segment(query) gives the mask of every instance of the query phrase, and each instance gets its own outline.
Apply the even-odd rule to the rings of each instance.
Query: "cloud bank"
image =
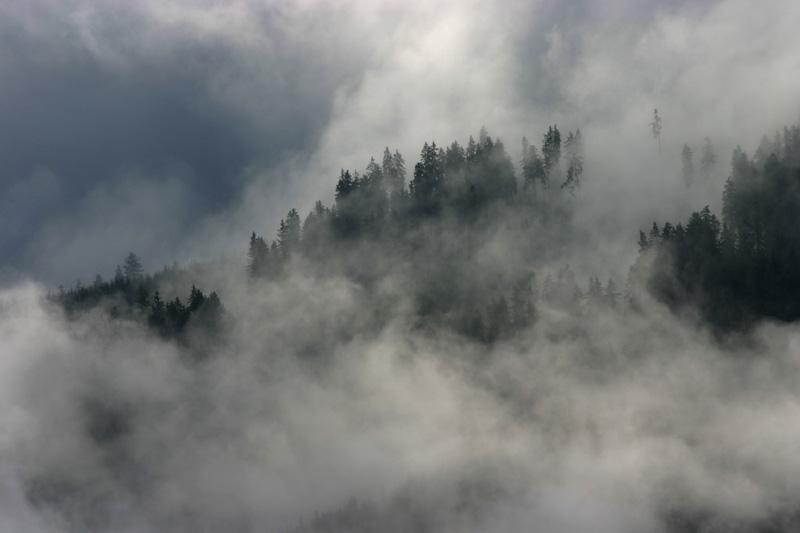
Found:
[[[230,312],[239,316],[233,340],[203,365],[187,362],[178,346],[152,337],[141,325],[116,321],[99,311],[68,322],[60,313],[42,304],[42,287],[30,284],[2,293],[3,389],[0,408],[6,433],[0,445],[3,472],[3,527],[31,531],[106,531],[279,530],[312,520],[314,512],[338,508],[353,496],[384,509],[399,530],[418,522],[436,530],[507,531],[544,526],[563,531],[593,527],[603,531],[674,530],[682,521],[726,528],[738,524],[792,523],[798,475],[791,423],[800,409],[798,390],[800,333],[795,326],[764,325],[745,346],[733,350],[722,347],[705,332],[652,303],[641,316],[599,315],[577,322],[544,307],[538,324],[524,335],[489,348],[452,335],[427,333],[413,328],[401,304],[382,328],[369,327],[381,302],[342,278],[311,279],[299,274],[284,282],[241,287],[237,298],[229,291]],[[403,303],[391,284],[383,288],[385,298]]]

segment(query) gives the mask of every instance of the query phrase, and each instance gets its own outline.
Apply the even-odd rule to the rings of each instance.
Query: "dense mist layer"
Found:
[[[135,324],[126,325],[98,313],[68,323],[59,312],[42,307],[42,289],[31,284],[3,293],[3,426],[3,529],[32,531],[277,530],[311,520],[316,512],[340,508],[353,496],[374,507],[380,527],[364,530],[475,530],[516,531],[527,528],[624,530],[672,530],[683,522],[717,527],[793,523],[798,475],[792,421],[800,408],[797,390],[799,333],[795,325],[763,325],[744,346],[722,348],[707,334],[652,303],[640,316],[605,314],[576,319],[543,308],[538,325],[509,341],[486,346],[455,335],[415,332],[404,311],[409,305],[395,287],[387,286],[376,299],[345,279],[314,279],[297,275],[279,284],[228,286],[229,311],[238,317],[232,343],[201,365],[186,361],[177,345],[159,340]],[[372,328],[380,295],[397,303],[382,328]],[[308,356],[308,346],[324,345],[324,352]],[[368,520],[352,510],[350,520]]]

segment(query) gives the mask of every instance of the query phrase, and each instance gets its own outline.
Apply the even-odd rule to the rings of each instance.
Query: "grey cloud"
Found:
[[[652,304],[641,316],[599,315],[572,326],[546,309],[534,331],[491,349],[445,335],[439,337],[410,329],[402,304],[383,330],[368,329],[375,305],[357,285],[335,278],[315,280],[298,273],[281,283],[247,284],[229,281],[223,297],[237,320],[235,340],[202,366],[187,365],[174,345],[154,339],[136,324],[114,323],[98,312],[69,323],[41,305],[41,288],[29,285],[2,292],[0,323],[4,347],[2,413],[3,426],[16,428],[0,441],[0,453],[14,474],[4,480],[6,520],[61,532],[82,523],[84,530],[190,530],[205,527],[242,531],[283,528],[312,518],[314,510],[335,509],[353,495],[382,507],[404,503],[407,515],[393,515],[403,525],[419,520],[443,530],[515,530],[536,526],[565,532],[591,525],[600,531],[659,529],[671,520],[671,509],[693,509],[715,516],[719,524],[754,523],[793,509],[788,499],[798,491],[793,429],[785,426],[800,406],[795,386],[800,366],[792,347],[799,340],[796,327],[767,325],[737,354],[724,353],[704,331]],[[120,415],[119,433],[98,433],[93,419]],[[308,355],[303,347],[320,340],[327,344],[326,354]],[[554,337],[546,333],[572,327],[572,336]],[[395,300],[402,287],[386,288]]]
[[[277,164],[287,154],[311,148],[330,111],[335,86],[348,78],[364,57],[347,37],[326,31],[326,24],[342,17],[332,8],[294,20],[292,10],[273,6],[215,6],[219,16],[202,11],[193,19],[189,3],[162,8],[130,2],[108,5],[85,2],[8,4],[2,6],[0,70],[5,81],[0,103],[4,126],[0,139],[0,185],[8,191],[43,166],[58,176],[59,205],[55,211],[60,220],[82,216],[77,208],[94,189],[107,187],[126,165],[158,170],[175,159],[192,170],[193,206],[199,218],[182,226],[186,235],[204,218],[236,204],[243,189],[242,172],[250,166],[267,167]],[[57,281],[28,260],[27,242],[38,227],[52,222],[47,213],[40,213],[13,238],[2,238],[2,253],[14,268]],[[37,206],[5,203],[4,218],[19,219],[30,215]],[[287,178],[273,173],[271,183],[279,185]],[[171,246],[177,249],[181,241],[170,241]]]

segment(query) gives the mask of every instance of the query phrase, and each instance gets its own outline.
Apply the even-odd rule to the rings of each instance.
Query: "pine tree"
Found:
[[[617,286],[613,279],[609,278],[607,282],[606,288],[604,292],[604,298],[606,306],[611,309],[617,309],[618,307],[620,294],[618,290]]]
[[[716,166],[717,158],[712,145],[710,139],[706,136],[700,162],[700,167],[706,181],[708,181]]]
[[[253,232],[251,236],[248,254],[248,258],[247,269],[249,274],[253,277],[259,277],[267,273],[269,259],[268,254],[269,250],[263,238],[258,236]]]
[[[335,196],[337,203],[341,200],[346,199],[356,187],[356,185],[350,172],[343,169],[342,168],[339,180],[337,183],[335,190]]]
[[[459,145],[457,141],[453,141],[446,151],[443,158],[445,175],[451,180],[457,178],[462,174],[464,166],[466,162],[466,154],[464,149]]]
[[[528,144],[527,139],[523,138],[523,158],[522,162],[523,176],[523,190],[530,191],[534,201],[536,200],[536,189],[537,183],[546,188],[547,180],[547,176],[544,168],[544,164],[537,151],[536,146]]]
[[[414,178],[411,184],[411,194],[418,209],[423,213],[431,214],[438,210],[442,193],[441,189],[442,183],[442,167],[435,141],[429,145],[426,141],[421,152],[420,161],[415,165]]]
[[[661,240],[661,232],[658,227],[657,223],[654,221],[649,234],[648,242],[652,245],[658,245]]]
[[[687,188],[692,186],[694,179],[693,153],[690,147],[686,144],[684,144],[681,155],[682,163],[682,178],[684,183]]]
[[[473,163],[477,160],[478,152],[478,146],[474,140],[472,136],[470,136],[465,153],[466,158],[467,162]]]
[[[723,204],[722,209],[722,217],[723,223],[733,228],[735,225],[737,220],[736,207],[736,188],[732,179],[729,177],[726,181],[723,193],[722,200]]]
[[[570,131],[568,137],[565,143],[565,147],[568,164],[567,176],[561,188],[567,188],[570,192],[574,194],[574,190],[580,187],[580,177],[583,172],[583,154],[584,150],[582,134],[578,128],[574,136]]]
[[[289,212],[285,221],[281,220],[278,233],[278,247],[282,257],[287,258],[295,251],[299,249],[301,241],[301,222],[297,210],[293,208]]]
[[[205,297],[203,293],[193,284],[191,288],[190,295],[188,301],[188,307],[189,311],[194,312],[198,310],[203,305],[205,301]]]
[[[148,319],[150,325],[160,329],[164,327],[166,323],[165,305],[160,296],[159,291],[156,291],[153,298],[153,301],[150,308],[150,313]]]
[[[654,117],[653,121],[649,124],[651,127],[653,135],[658,141],[659,157],[661,153],[661,146],[660,139],[662,128],[662,120],[658,114],[658,110],[654,108]]]
[[[176,297],[175,300],[168,302],[165,307],[165,313],[166,323],[169,330],[176,333],[182,331],[188,319],[189,315],[186,308],[182,303],[179,297]]]
[[[395,158],[392,154],[387,146],[384,151],[382,165],[382,171],[389,199],[393,209],[397,207],[402,196],[405,185],[404,180],[405,168],[401,169],[403,174],[397,164],[404,165],[402,158],[398,152]]]
[[[147,289],[143,285],[139,285],[135,297],[135,301],[137,305],[142,312],[146,312],[150,307],[149,296]]]
[[[482,126],[479,132],[479,139],[478,143],[481,148],[485,147],[491,142],[491,138],[488,134],[488,132],[485,126]]]
[[[650,242],[644,232],[640,230],[639,233],[639,239],[638,243],[639,247],[639,253],[642,254],[650,248]]]
[[[132,251],[125,259],[123,270],[124,270],[124,277],[130,282],[138,280],[143,276],[143,268],[137,256]]]
[[[206,299],[204,304],[198,314],[198,321],[209,334],[213,335],[218,334],[223,324],[223,321],[226,311],[219,298],[216,292],[212,292]]]
[[[601,283],[597,277],[590,277],[586,297],[586,304],[588,309],[595,310],[603,306],[604,297]]]
[[[368,215],[376,219],[382,219],[388,209],[388,198],[385,181],[386,178],[380,165],[379,166],[373,157],[367,165],[362,186],[365,191],[365,201],[369,210]]]
[[[665,222],[662,229],[661,236],[661,242],[664,242],[668,240],[673,236],[674,232],[674,228],[670,222]]]
[[[545,188],[549,188],[550,182],[557,177],[560,168],[561,148],[561,140],[560,133],[556,125],[548,128],[548,132],[543,136],[542,155],[543,164],[546,180],[544,184]]]
[[[395,150],[393,157],[393,166],[395,174],[396,191],[399,193],[403,192],[405,187],[406,171],[405,163],[404,159],[398,150]]]

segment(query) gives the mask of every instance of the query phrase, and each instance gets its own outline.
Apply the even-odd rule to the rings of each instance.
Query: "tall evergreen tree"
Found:
[[[289,212],[285,221],[281,220],[278,235],[278,247],[282,256],[285,258],[292,254],[295,251],[299,249],[301,240],[301,222],[298,212],[293,207]]]
[[[150,308],[149,295],[147,289],[143,285],[139,285],[136,292],[135,301],[137,306],[142,312],[146,312]]]
[[[661,241],[661,232],[656,222],[654,221],[649,233],[648,242],[654,246],[658,245]]]
[[[411,194],[417,209],[424,213],[430,214],[439,210],[442,193],[441,188],[443,184],[442,165],[439,159],[439,154],[434,141],[429,145],[426,141],[421,152],[420,161],[415,165],[414,178],[411,184]]]
[[[138,257],[131,251],[126,258],[123,266],[124,276],[129,282],[134,282],[140,279],[143,275],[144,271]]]
[[[152,303],[150,309],[150,313],[148,319],[150,325],[156,328],[163,329],[166,323],[165,305],[160,296],[159,291],[155,291]]]
[[[616,284],[613,279],[609,278],[604,292],[604,299],[606,307],[613,309],[617,309],[619,305],[619,300],[620,294]]]
[[[658,140],[659,156],[661,153],[661,146],[660,139],[662,128],[662,119],[658,114],[658,110],[654,108],[654,117],[653,122],[650,123],[651,128],[654,138]]]
[[[570,192],[574,194],[574,190],[580,187],[580,177],[583,172],[584,148],[583,138],[580,129],[577,129],[576,133],[569,132],[565,145],[568,166],[566,178],[560,188],[567,188]]]
[[[188,308],[190,312],[195,312],[201,307],[202,307],[206,299],[203,293],[193,284],[191,288],[190,295],[188,301]]]
[[[684,144],[681,155],[682,163],[682,180],[687,188],[692,186],[694,181],[693,153],[690,147],[686,144]]]
[[[405,186],[405,165],[401,155],[397,151],[393,156],[387,145],[384,151],[382,163],[382,171],[391,204],[394,208],[398,206],[401,200]]]
[[[393,167],[395,174],[396,191],[399,193],[403,193],[405,186],[406,172],[406,168],[404,159],[398,150],[395,150],[393,157]]]
[[[478,152],[478,146],[474,140],[472,136],[470,136],[468,142],[465,152],[466,161],[472,163],[477,160]]]
[[[708,181],[716,166],[717,162],[717,157],[710,140],[709,137],[705,137],[705,142],[701,156],[700,167],[706,181]]]
[[[368,212],[364,214],[378,220],[383,218],[388,209],[388,197],[384,174],[381,166],[377,164],[374,158],[371,158],[367,166],[362,185],[364,192],[364,201]]]
[[[176,297],[175,300],[168,302],[165,306],[165,313],[164,311],[168,331],[174,333],[178,333],[182,331],[188,321],[189,315],[188,311],[181,301],[179,297]]]
[[[453,141],[446,151],[443,158],[444,166],[444,172],[450,180],[457,179],[461,176],[466,162],[466,151],[461,147],[457,141]]]
[[[545,188],[549,188],[550,182],[558,176],[560,169],[561,147],[561,140],[560,133],[556,125],[548,128],[548,132],[543,135],[542,155],[543,165],[546,177]]]
[[[251,236],[248,252],[248,258],[247,269],[249,274],[254,277],[258,277],[266,274],[268,267],[268,254],[269,250],[264,239],[253,232]]]
[[[540,158],[535,145],[528,144],[527,139],[523,138],[523,157],[522,161],[523,181],[523,190],[529,192],[535,201],[536,197],[536,188],[538,183],[542,187],[546,187],[547,177],[542,159]]]
[[[340,176],[335,189],[335,197],[338,203],[348,197],[356,188],[356,184],[350,172],[343,169],[342,168]]]

